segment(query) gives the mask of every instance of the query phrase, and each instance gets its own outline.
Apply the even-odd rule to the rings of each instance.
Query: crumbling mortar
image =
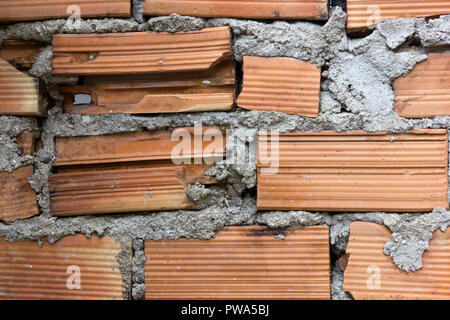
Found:
[[[379,24],[373,34],[361,39],[348,39],[345,32],[346,16],[341,9],[335,7],[328,22],[323,26],[308,22],[262,22],[233,19],[204,19],[174,15],[152,18],[145,22],[139,18],[139,9],[134,14],[135,19],[87,19],[72,27],[63,19],[12,25],[0,28],[0,44],[7,39],[34,40],[50,44],[53,33],[95,33],[139,31],[172,32],[195,30],[207,27],[229,25],[233,33],[233,57],[240,63],[244,55],[272,57],[283,56],[308,61],[323,67],[319,118],[310,118],[273,112],[247,111],[240,108],[230,112],[140,116],[126,115],[76,115],[63,113],[61,97],[56,89],[56,84],[76,82],[76,77],[55,77],[51,75],[51,45],[46,46],[37,57],[30,74],[44,80],[54,103],[42,125],[43,148],[32,159],[22,159],[16,156],[18,149],[14,138],[22,131],[32,127],[33,119],[0,116],[0,171],[9,171],[32,162],[36,169],[30,183],[36,194],[42,215],[8,224],[0,223],[0,235],[12,241],[28,240],[33,241],[48,237],[51,242],[70,234],[111,236],[117,239],[151,240],[187,238],[209,239],[226,226],[260,224],[273,228],[329,224],[333,255],[343,255],[347,245],[349,228],[351,221],[366,221],[386,225],[392,232],[392,239],[385,244],[385,253],[391,257],[396,265],[406,271],[420,269],[422,252],[426,250],[433,231],[439,228],[444,231],[449,224],[449,212],[441,209],[425,214],[361,213],[338,214],[301,212],[268,212],[257,214],[255,196],[246,192],[256,186],[256,160],[244,150],[244,156],[254,160],[243,163],[236,161],[243,155],[236,151],[240,143],[255,142],[257,130],[296,131],[353,130],[401,132],[414,129],[431,128],[450,128],[450,117],[439,116],[432,119],[401,119],[393,110],[392,80],[406,74],[432,50],[445,50],[450,43],[448,30],[450,15],[428,21],[421,19],[404,19]],[[214,186],[192,185],[187,194],[201,210],[181,210],[169,212],[59,218],[51,217],[48,181],[55,155],[55,137],[64,137],[168,129],[184,126],[191,126],[201,122],[203,126],[224,125],[229,126],[231,134],[227,139],[227,151],[234,155],[221,162],[208,173],[227,184],[225,189]],[[144,268],[138,258],[133,264],[120,262],[128,297],[141,298],[145,289],[141,276]],[[341,299],[348,297],[340,288],[342,278],[334,265],[332,272],[332,296]],[[133,257],[141,257],[142,250],[134,248]],[[410,46],[418,38],[423,47]],[[130,268],[136,278],[127,278]],[[226,193],[230,199],[225,201]]]

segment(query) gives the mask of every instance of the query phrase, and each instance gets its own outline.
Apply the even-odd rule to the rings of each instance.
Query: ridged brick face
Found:
[[[0,115],[38,116],[42,115],[41,103],[39,89],[39,80],[31,77],[24,73],[23,73],[4,60],[0,58]]]
[[[38,138],[40,134],[38,131],[30,131],[26,130],[28,131],[24,131],[16,138],[17,142],[21,155],[22,156],[30,156],[34,155],[34,153],[38,151],[40,146],[40,141]]]
[[[71,86],[61,86],[60,90],[65,96],[64,106],[67,112],[85,114],[100,114],[123,113],[137,114],[156,113],[167,113],[213,111],[228,111],[233,108],[235,100],[235,67],[233,62],[230,58],[205,71],[193,72],[171,73],[156,74],[152,73],[138,76],[103,76],[85,77],[83,85]],[[87,102],[77,102],[78,97],[86,96]]]
[[[439,300],[450,300],[450,231],[443,232],[439,230],[435,232],[429,245],[429,249],[423,253],[423,268],[415,272],[406,273],[395,266],[388,256],[384,255],[384,245],[391,237],[391,233],[385,226],[363,222],[353,222],[350,227],[350,236],[347,251],[349,262],[345,270],[343,288],[350,293],[356,299],[385,300],[411,300],[415,299],[422,300],[434,299]]]
[[[405,77],[400,77],[392,84],[395,92],[395,101],[394,110],[398,111],[399,116],[409,118],[416,118],[433,117],[441,115],[450,115],[450,54],[433,53],[429,55],[427,60],[415,66],[413,70]]]
[[[296,114],[308,117],[317,117],[319,113],[319,98],[321,75],[321,70],[316,65],[290,58],[265,58],[245,56],[243,62],[243,89],[238,99],[237,103],[240,107],[251,110],[275,111],[291,114]]]
[[[229,227],[218,233],[213,239],[207,240],[183,239],[176,240],[146,241],[145,250],[147,261],[145,269],[146,279],[146,299],[153,299],[326,299],[330,299],[329,231],[327,226],[318,226],[303,228],[293,228],[279,233],[261,226],[250,227]]]
[[[374,25],[381,20],[385,20],[416,17],[429,17],[448,14],[450,11],[450,2],[447,0],[428,0],[424,1],[414,0],[397,0],[393,1],[381,0],[347,0],[347,10],[348,18],[347,27],[349,31],[357,31],[368,27]]]
[[[6,40],[0,47],[0,58],[15,66],[26,69],[30,69],[34,63],[36,55],[38,54],[43,47],[43,44],[36,42],[28,41],[10,40]]]
[[[208,184],[217,182],[205,174],[205,170],[212,165],[209,161],[213,161],[215,157],[222,158],[225,151],[225,136],[220,128],[205,128],[198,131],[193,128],[179,128],[173,131],[148,132],[85,137],[59,138],[56,141],[57,158],[53,165],[58,168],[58,172],[50,176],[51,210],[52,214],[58,216],[68,216],[84,214],[101,214],[183,209],[195,209],[195,204],[188,199],[186,192],[190,184],[197,182]],[[174,139],[172,134],[183,133],[186,142],[181,153],[172,153],[180,144],[179,137]],[[219,136],[210,135],[211,140],[202,140],[210,134],[214,134]]]
[[[369,133],[358,131],[342,132],[298,132],[275,135],[259,135],[258,170],[258,186],[257,205],[260,210],[308,210],[331,211],[354,211],[423,212],[429,211],[436,207],[448,207],[448,143],[447,130],[421,130],[404,133],[389,133],[385,132]],[[279,159],[274,172],[274,139],[279,139]]]
[[[266,19],[299,19],[326,20],[328,17],[328,0],[272,0],[256,1],[242,0],[238,1],[210,0],[146,0],[144,6],[144,13],[150,15],[168,15],[175,13],[182,15],[202,17],[228,17],[243,18]]]
[[[218,27],[216,28],[206,28],[198,31],[180,32],[172,34],[163,32],[159,33],[142,32],[107,34],[58,34],[53,36],[53,75],[109,75],[132,74],[164,73],[173,72],[192,72],[205,71],[219,62],[228,59],[232,56],[231,47],[231,33],[229,27]]]
[[[34,20],[42,20],[58,18],[65,18],[69,17],[73,14],[80,14],[81,18],[96,17],[131,17],[131,0],[51,0],[15,0],[11,1],[5,0],[0,0],[0,22],[14,22]]]
[[[37,243],[27,242],[19,242],[11,243],[1,238],[0,243],[0,301],[5,299],[12,300],[72,300],[123,299],[122,275],[116,257],[121,251],[121,245],[112,238],[101,238],[93,237],[89,239],[82,235],[65,237],[54,244],[44,243],[41,249]]]

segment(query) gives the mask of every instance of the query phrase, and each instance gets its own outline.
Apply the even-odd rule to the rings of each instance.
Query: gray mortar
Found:
[[[352,300],[352,298],[348,293],[343,290],[344,277],[343,273],[340,269],[338,261],[336,261],[331,267],[331,281],[330,285],[331,293],[331,299],[334,300]]]
[[[59,78],[51,76],[51,45],[43,49],[30,72],[34,76],[42,79],[55,102],[42,126],[43,147],[34,158],[20,158],[15,138],[22,130],[37,128],[37,121],[30,118],[0,117],[0,171],[8,171],[33,163],[36,171],[30,183],[36,193],[42,215],[8,224],[0,223],[0,235],[11,241],[39,240],[47,236],[52,242],[67,235],[77,234],[111,236],[117,239],[134,239],[133,263],[119,257],[127,295],[139,300],[144,294],[142,240],[177,239],[181,237],[208,239],[228,225],[261,224],[274,228],[325,224],[330,226],[330,240],[334,256],[344,254],[347,245],[350,222],[355,221],[368,221],[386,225],[392,232],[392,239],[385,244],[385,251],[397,266],[406,271],[413,271],[421,268],[421,255],[427,248],[432,232],[438,228],[444,230],[449,224],[449,212],[438,208],[428,214],[347,213],[337,214],[302,212],[268,212],[257,214],[255,198],[246,192],[256,186],[256,166],[255,139],[257,130],[276,130],[282,132],[313,130],[318,131],[327,130],[402,131],[425,128],[450,128],[450,117],[437,117],[433,119],[402,119],[393,110],[392,80],[405,75],[432,50],[450,44],[449,33],[450,15],[427,22],[423,19],[403,19],[380,23],[372,34],[362,39],[350,40],[345,34],[346,14],[339,8],[334,9],[328,22],[323,26],[307,22],[277,22],[269,23],[232,19],[204,19],[175,15],[153,18],[142,24],[140,7],[135,5],[134,19],[91,19],[72,25],[61,19],[0,27],[0,45],[5,39],[33,40],[50,44],[54,33],[98,33],[139,31],[170,32],[196,30],[206,27],[229,25],[233,33],[233,55],[239,63],[245,55],[269,57],[284,56],[312,62],[323,68],[319,118],[310,118],[273,112],[245,111],[239,108],[232,112],[218,112],[143,116],[121,115],[71,115],[62,112],[60,95],[55,90],[55,84],[76,82],[75,77]],[[225,187],[194,185],[189,188],[188,195],[202,210],[181,210],[169,212],[57,218],[50,215],[48,179],[55,156],[55,137],[78,136],[165,129],[199,124],[205,126],[224,125],[230,128],[227,138],[227,158],[208,172],[220,181],[227,182]],[[349,298],[342,290],[342,275],[335,265],[332,271],[332,296],[338,299]],[[418,39],[423,47],[411,46]],[[131,249],[127,246],[122,257]],[[246,143],[250,149],[243,148]]]
[[[18,40],[25,40],[36,41],[51,44],[53,34],[64,33],[118,33],[127,32],[144,31],[144,25],[139,23],[133,19],[81,19],[75,23],[71,23],[70,20],[62,19],[57,19],[55,20],[51,20],[28,23],[21,23],[0,27],[0,44],[5,40],[11,39]]]
[[[136,21],[140,22],[138,23],[143,23],[144,21],[143,9],[145,0],[132,0],[132,14]]]

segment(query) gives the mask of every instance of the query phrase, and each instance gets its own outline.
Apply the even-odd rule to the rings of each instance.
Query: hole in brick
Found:
[[[74,97],[73,104],[76,105],[83,105],[92,103],[92,98],[90,94],[80,93],[82,94],[75,94]]]

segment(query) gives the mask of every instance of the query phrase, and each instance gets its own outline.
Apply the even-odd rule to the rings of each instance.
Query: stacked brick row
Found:
[[[314,64],[287,57],[243,57],[242,91],[235,87],[240,81],[233,56],[231,31],[228,26],[176,33],[59,34],[53,35],[53,76],[80,76],[77,85],[59,85],[65,112],[76,114],[146,114],[230,111],[237,107],[249,110],[272,111],[314,118],[320,114],[321,69]],[[438,207],[448,208],[448,135],[446,129],[423,129],[404,133],[351,131],[294,132],[286,133],[258,133],[257,188],[257,208],[262,212],[269,210],[297,210],[327,212],[429,212]],[[52,215],[61,219],[68,216],[120,214],[164,210],[195,209],[195,204],[185,195],[193,184],[216,185],[220,183],[205,173],[214,166],[210,160],[224,157],[226,136],[224,127],[189,128],[166,131],[151,131],[98,136],[57,138],[53,173],[49,179]],[[273,230],[261,226],[227,227],[210,240],[180,239],[145,242],[145,296],[149,299],[330,299],[330,242],[328,225],[311,227]],[[0,240],[0,299],[123,299],[123,278],[116,257],[124,246],[132,246],[108,237],[89,239],[77,234],[39,248],[35,243]],[[450,299],[450,232],[436,231],[423,260],[424,268],[408,275],[397,268],[383,252],[383,244],[391,237],[387,227],[365,222],[353,222],[346,255],[341,260],[345,288],[355,299]],[[328,0],[273,1],[261,3],[242,1],[242,11],[223,1],[146,0],[142,12],[147,15],[168,15],[172,13],[209,18],[228,17],[259,19],[301,19],[322,21],[328,19]],[[8,40],[0,47],[0,115],[45,117],[46,92],[39,80],[26,74],[43,45],[35,42]],[[433,53],[404,77],[394,81],[395,109],[403,118],[420,118],[450,115],[450,53]],[[79,8],[83,18],[131,17],[131,1],[55,1],[48,7],[44,1],[17,1],[0,4],[0,22],[5,23],[70,17],[69,4]],[[348,0],[348,32],[362,32],[379,20],[439,15],[450,12],[449,1],[437,1],[432,7],[409,1],[384,8],[385,1]],[[40,215],[35,192],[28,183],[34,167],[28,166],[0,175],[4,187],[0,200],[0,219],[7,223]],[[174,163],[173,150],[178,143],[170,138],[178,132],[187,133],[192,141],[202,136],[200,145],[189,144],[183,154],[183,162]],[[22,155],[33,155],[40,147],[37,132],[24,131],[17,139]],[[267,147],[276,142],[279,146],[276,162]],[[380,10],[373,22],[367,15],[375,5]],[[205,136],[215,143],[213,152]],[[126,259],[134,260],[130,250]]]

